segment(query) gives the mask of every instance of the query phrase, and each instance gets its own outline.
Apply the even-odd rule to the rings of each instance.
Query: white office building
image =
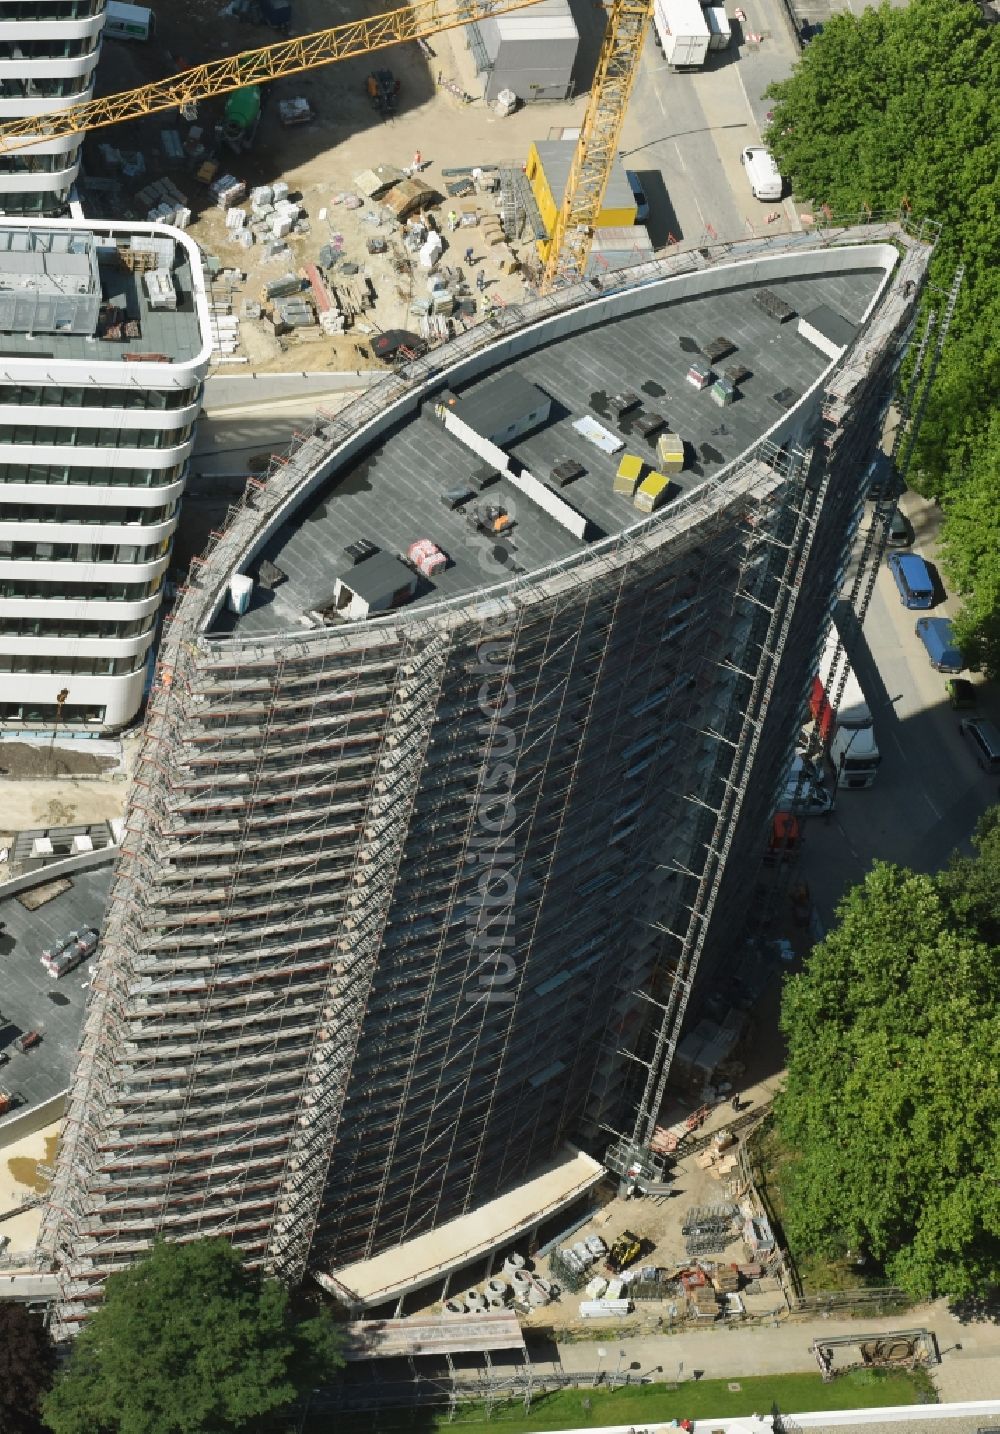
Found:
[[[58,728],[94,735],[121,730],[140,708],[192,446],[210,349],[208,312],[197,249],[187,236],[160,224],[20,223],[0,225],[0,729],[23,732]]]
[[[106,0],[0,0],[0,122],[59,110],[91,98],[100,50]],[[45,141],[0,156],[0,212],[7,214],[59,215],[65,212],[70,189],[78,173],[83,136],[78,134]]]

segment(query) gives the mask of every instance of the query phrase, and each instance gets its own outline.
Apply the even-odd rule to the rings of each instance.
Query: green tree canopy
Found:
[[[995,395],[1000,384],[1000,278],[995,227],[1000,195],[1000,26],[987,26],[970,0],[914,0],[905,8],[882,7],[833,17],[804,53],[792,76],[770,88],[775,105],[767,139],[798,194],[843,216],[903,208],[943,226],[930,274],[935,290],[926,301],[940,315],[958,263],[965,264],[964,282],[908,479],[922,493],[943,499],[945,573],[965,601],[958,634],[970,657],[1000,674],[1000,563],[996,509],[1000,496],[1000,426],[995,417]],[[992,509],[989,526],[978,531],[977,519]]]
[[[75,1341],[70,1362],[44,1404],[45,1421],[54,1434],[202,1434],[255,1429],[268,1416],[284,1408],[341,1364],[339,1332],[326,1313],[295,1321],[284,1286],[245,1269],[237,1252],[226,1241],[214,1239],[185,1244],[158,1242],[146,1260],[108,1279],[105,1300]]]
[[[1000,1051],[1000,955],[955,915],[969,887],[981,892],[971,870],[953,870],[951,894],[939,890],[936,879],[880,864],[840,904],[837,925],[811,955],[804,972],[788,981],[781,1019],[789,1044],[788,1081],[777,1111],[781,1141],[796,1154],[785,1185],[787,1230],[792,1244],[833,1255],[862,1250],[876,1258],[892,1281],[918,1296],[968,1297],[1000,1279],[1000,1110],[996,1098]]]
[[[0,1430],[5,1434],[42,1434],[41,1407],[42,1398],[51,1385],[55,1364],[54,1352],[41,1316],[16,1303],[0,1303]]]

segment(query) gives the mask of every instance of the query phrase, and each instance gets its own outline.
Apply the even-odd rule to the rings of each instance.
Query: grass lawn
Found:
[[[927,1384],[905,1372],[854,1371],[825,1384],[819,1374],[801,1373],[736,1379],[740,1391],[730,1391],[725,1380],[687,1380],[676,1390],[660,1384],[614,1390],[578,1388],[556,1391],[536,1398],[528,1415],[520,1402],[494,1406],[489,1424],[502,1426],[504,1434],[621,1424],[646,1425],[684,1418],[697,1419],[770,1413],[774,1404],[787,1413],[919,1403],[929,1391]],[[458,1409],[450,1425],[444,1411],[423,1409],[387,1412],[379,1416],[339,1415],[336,1421],[338,1434],[367,1434],[371,1431],[416,1430],[456,1430],[466,1425],[486,1423],[484,1405],[472,1405]]]

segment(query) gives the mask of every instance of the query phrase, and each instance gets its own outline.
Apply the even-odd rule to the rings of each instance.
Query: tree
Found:
[[[1000,946],[1000,806],[993,806],[979,819],[973,839],[975,856],[954,855],[948,867],[938,876],[938,886],[957,920],[972,927],[982,940],[994,946]]]
[[[297,1321],[292,1315],[288,1293],[282,1285],[245,1269],[237,1252],[225,1240],[211,1239],[185,1244],[158,1242],[147,1260],[108,1278],[105,1299],[76,1340],[68,1366],[44,1404],[45,1421],[54,1434],[200,1434],[204,1431],[253,1430],[341,1364],[339,1335],[327,1312]]]
[[[843,216],[905,208],[942,226],[930,274],[933,289],[926,303],[939,313],[959,262],[965,266],[964,282],[907,481],[922,493],[943,498],[947,572],[965,600],[958,631],[963,646],[995,676],[1000,670],[1000,582],[995,543],[996,517],[981,541],[975,541],[975,516],[1000,497],[1000,427],[994,415],[994,396],[1000,383],[1000,267],[996,263],[995,215],[1000,203],[1000,109],[993,101],[1000,88],[1000,27],[986,25],[969,0],[915,0],[904,9],[882,7],[833,17],[805,51],[792,76],[768,90],[775,102],[767,141],[798,194]]]
[[[838,923],[787,986],[781,1019],[789,1046],[788,1084],[777,1106],[779,1135],[795,1156],[784,1186],[787,1231],[792,1244],[833,1255],[861,1249],[880,1263],[888,1278],[916,1296],[968,1297],[1000,1279],[1000,1111],[995,1097],[1000,1030],[1000,955],[956,915],[960,889],[975,891],[970,872],[954,880],[950,899],[933,878],[878,863],[862,885],[851,890],[838,908]]]
[[[43,1434],[40,1415],[42,1398],[51,1385],[55,1364],[54,1352],[41,1316],[31,1312],[23,1305],[12,1303],[0,1303],[0,1429],[5,1434]]]
[[[965,599],[955,626],[955,633],[968,662],[983,666],[994,675],[1000,674],[1000,416],[996,414],[966,450],[966,477],[949,492],[946,502],[946,518],[941,551],[942,567],[954,590]]]

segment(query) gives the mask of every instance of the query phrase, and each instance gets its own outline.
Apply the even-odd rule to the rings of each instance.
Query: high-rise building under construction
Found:
[[[247,493],[181,595],[161,653],[43,1238],[63,1277],[62,1321],[83,1316],[108,1273],[139,1256],[154,1239],[225,1234],[253,1261],[289,1279],[310,1268],[353,1309],[382,1307],[555,1216],[608,1166],[642,1165],[689,995],[723,966],[739,937],[863,500],[862,483],[912,325],[931,246],[897,226],[873,226],[689,254],[509,310],[386,380],[337,416],[322,415]]]

